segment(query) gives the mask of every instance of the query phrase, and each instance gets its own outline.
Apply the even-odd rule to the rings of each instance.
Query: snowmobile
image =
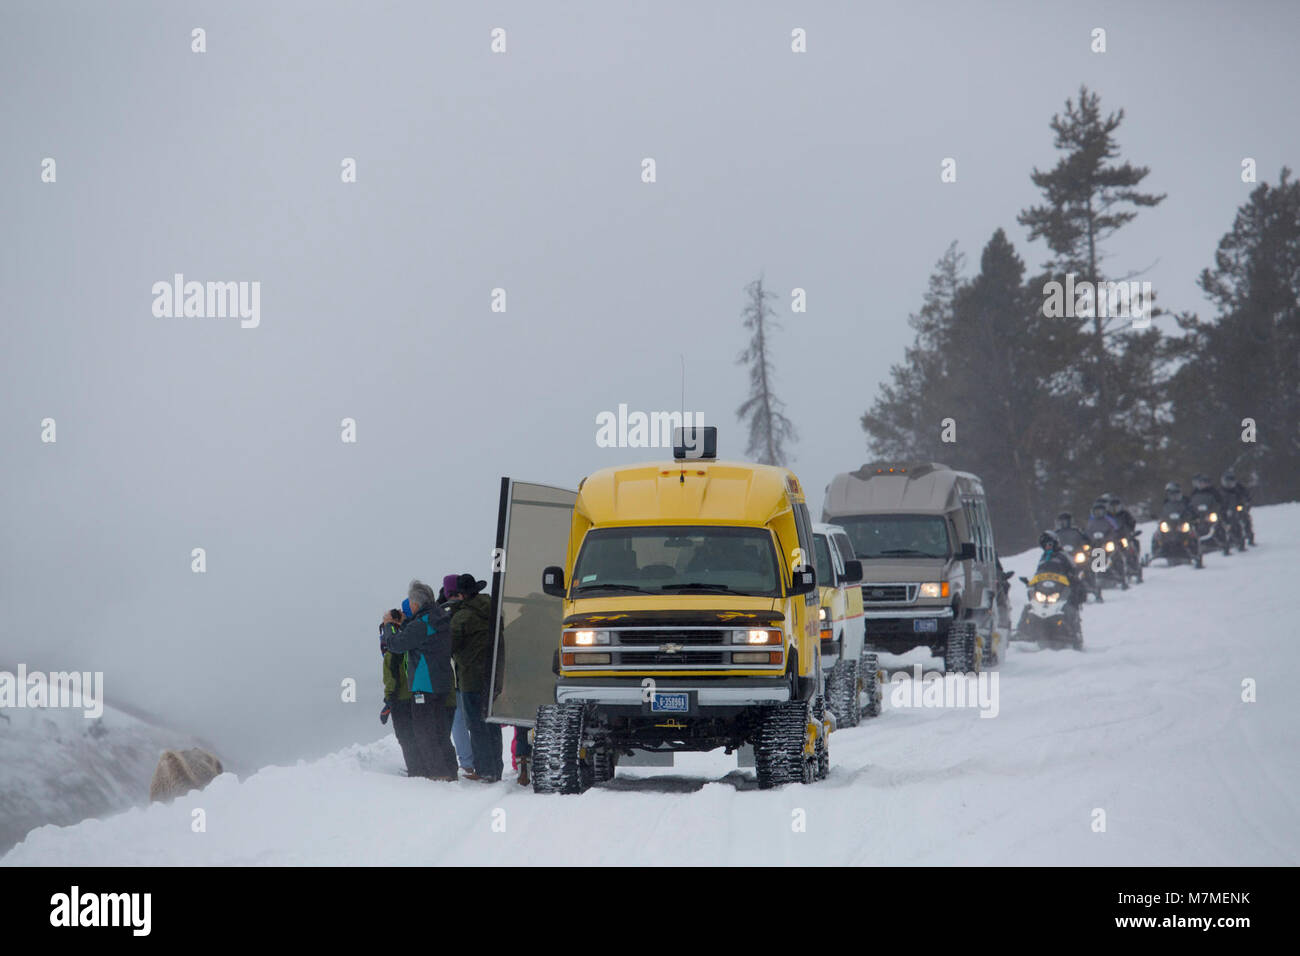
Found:
[[[1086,531],[1090,538],[1091,552],[1087,563],[1094,575],[1099,588],[1118,587],[1123,590],[1128,590],[1128,574],[1125,550],[1120,544],[1121,536],[1113,527],[1108,530],[1100,530],[1091,520]],[[1098,550],[1104,552],[1102,567],[1099,571],[1095,565]]]
[[[1091,594],[1098,603],[1103,602],[1101,587],[1090,560],[1091,548],[1086,536],[1075,529],[1057,530],[1062,551],[1070,561],[1076,573],[1076,586],[1081,587],[1086,594]]]
[[[1240,551],[1246,550],[1248,537],[1247,526],[1247,520],[1248,514],[1243,504],[1238,503],[1229,507],[1225,515],[1224,523],[1229,544],[1236,547]]]
[[[1188,515],[1183,514],[1183,506],[1178,502],[1167,502],[1162,509],[1157,531],[1152,539],[1150,551],[1146,558],[1147,565],[1157,558],[1165,558],[1170,567],[1180,564],[1191,563],[1197,568],[1204,567],[1198,539]]]
[[[1137,539],[1142,533],[1141,529],[1137,529],[1128,534],[1121,534],[1120,545],[1124,552],[1125,564],[1128,575],[1137,583],[1143,583],[1143,563],[1140,557]]]
[[[1208,550],[1221,550],[1225,556],[1232,553],[1225,521],[1220,520],[1221,516],[1210,501],[1196,501],[1193,494],[1193,507],[1195,511],[1195,526],[1200,552],[1204,553]]]
[[[1070,601],[1072,586],[1069,578],[1054,572],[1042,571],[1030,578],[1020,577],[1027,586],[1029,599],[1022,612],[1017,628],[1017,639],[1035,641],[1042,648],[1061,649],[1067,647],[1082,649],[1083,642],[1080,609]]]

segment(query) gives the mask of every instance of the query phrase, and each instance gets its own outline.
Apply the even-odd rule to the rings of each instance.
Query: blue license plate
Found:
[[[914,619],[914,632],[937,632],[937,620],[933,619]]]
[[[651,696],[651,712],[662,713],[688,713],[690,709],[689,693],[658,693]]]

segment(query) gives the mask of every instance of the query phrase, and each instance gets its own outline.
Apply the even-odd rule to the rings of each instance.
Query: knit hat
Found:
[[[454,574],[449,574],[444,576],[442,585],[444,594],[448,597],[458,592],[458,575]]]

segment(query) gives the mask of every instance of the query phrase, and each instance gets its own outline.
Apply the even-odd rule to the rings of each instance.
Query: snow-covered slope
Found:
[[[47,709],[5,708],[0,719],[0,853],[12,847],[27,831],[44,824],[72,824],[90,817],[114,813],[148,801],[149,785],[160,754],[164,749],[200,746],[192,737],[168,731],[145,720],[107,706],[100,718],[87,719],[81,709]]]
[[[1257,509],[1258,548],[1237,556],[1209,555],[1205,570],[1148,568],[1146,583],[1085,609],[1085,652],[1040,651],[1016,643],[999,672],[999,716],[981,719],[976,710],[890,708],[879,718],[831,737],[832,773],[826,782],[760,793],[748,772],[721,754],[684,756],[671,771],[621,769],[615,781],[578,797],[536,796],[514,784],[437,783],[400,777],[400,756],[392,737],[295,767],[269,767],[240,783],[229,773],[181,800],[66,828],[42,827],[1,860],[4,864],[666,864],[1298,864],[1300,856],[1300,697],[1284,682],[1300,661],[1291,582],[1300,556],[1300,504]],[[1006,563],[1020,574],[1030,571],[1034,556],[1028,553]],[[895,669],[930,658],[919,652],[885,662]],[[207,832],[191,832],[192,809],[204,808]],[[1258,702],[1242,702],[1242,684],[1256,681]],[[1097,809],[1105,812],[1105,832],[1094,830]]]

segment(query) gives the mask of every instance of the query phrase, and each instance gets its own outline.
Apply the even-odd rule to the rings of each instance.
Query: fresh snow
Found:
[[[764,792],[723,753],[679,756],[675,769],[620,769],[615,780],[580,796],[537,796],[513,783],[440,783],[402,777],[399,751],[392,736],[309,763],[266,768],[241,782],[229,773],[184,798],[66,827],[42,826],[0,860],[5,865],[60,865],[795,864],[1295,865],[1300,862],[1300,695],[1281,683],[1300,658],[1289,583],[1300,556],[1300,503],[1255,509],[1258,548],[1234,556],[1208,555],[1205,569],[1151,567],[1145,583],[1084,609],[1085,651],[1042,651],[1017,642],[999,670],[1000,711],[995,719],[980,718],[977,710],[891,709],[888,684],[883,716],[832,735],[829,780]],[[924,651],[883,660],[893,670],[931,661]],[[1032,572],[1036,551],[1004,562],[1019,575]],[[1258,702],[1243,703],[1243,680],[1257,681]],[[206,832],[193,832],[193,810],[204,810]],[[1026,589],[1013,580],[1013,620]],[[1105,814],[1105,832],[1095,830],[1098,809]]]

